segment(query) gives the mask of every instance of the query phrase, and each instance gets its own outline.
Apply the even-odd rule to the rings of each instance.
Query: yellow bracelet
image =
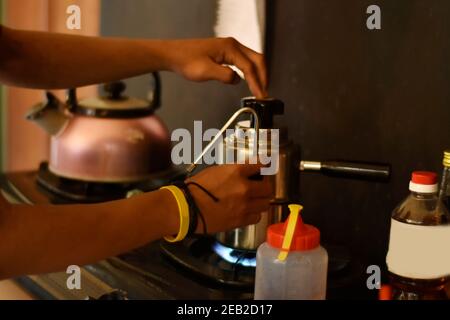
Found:
[[[166,186],[159,189],[161,190],[165,189],[171,192],[175,199],[177,203],[179,211],[180,217],[180,226],[178,234],[176,237],[164,237],[165,240],[171,243],[179,242],[185,239],[188,233],[190,221],[189,214],[189,207],[185,196],[182,190],[175,186]]]

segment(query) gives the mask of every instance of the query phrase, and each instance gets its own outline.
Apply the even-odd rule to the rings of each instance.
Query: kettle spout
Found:
[[[65,106],[55,95],[50,92],[46,92],[47,101],[40,103],[36,105],[30,110],[26,116],[26,119],[35,123],[49,134],[53,136],[61,132],[65,127],[69,120],[69,116],[64,112]]]

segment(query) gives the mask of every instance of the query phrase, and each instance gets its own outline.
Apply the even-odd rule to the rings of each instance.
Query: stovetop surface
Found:
[[[122,290],[129,299],[182,299],[186,300],[197,299],[253,299],[253,281],[254,269],[240,266],[234,266],[219,259],[213,252],[211,246],[214,239],[201,237],[188,239],[181,243],[169,246],[163,242],[159,241],[117,257],[111,258],[83,268],[91,287],[97,282],[102,283],[98,286],[106,293],[112,290]],[[0,185],[4,196],[10,201],[16,203],[39,204],[55,204],[74,203],[50,191],[37,182],[38,172],[24,172],[4,175],[0,177]],[[338,268],[329,274],[328,285],[328,298],[373,298],[373,293],[370,293],[360,285],[366,282],[360,277],[364,274],[360,264],[354,261],[344,268]],[[69,293],[65,297],[64,286],[61,282],[65,277],[61,275],[44,275],[22,278],[18,280],[42,298],[69,299],[75,297]],[[50,277],[56,286],[60,287],[59,294],[48,295],[53,289],[47,287],[47,281]],[[337,254],[334,264],[339,266],[339,254]],[[90,294],[87,292],[78,294],[77,298]],[[330,254],[330,261],[336,255]],[[92,298],[100,298],[98,293]]]

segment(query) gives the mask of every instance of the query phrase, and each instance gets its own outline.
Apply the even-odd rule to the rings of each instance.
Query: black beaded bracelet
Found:
[[[188,186],[191,185],[195,186],[201,190],[210,197],[216,202],[220,200],[212,194],[202,186],[195,182],[190,181],[186,183],[183,181],[180,181],[173,183],[173,184],[182,190],[185,195],[187,201],[189,206],[190,223],[188,233],[189,236],[195,234],[198,226],[198,217],[202,220],[203,227],[203,231],[204,235],[208,235],[206,222],[204,217],[196,202],[189,189]]]

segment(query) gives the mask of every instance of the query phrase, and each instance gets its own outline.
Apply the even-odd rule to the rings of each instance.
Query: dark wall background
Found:
[[[320,228],[325,241],[348,246],[368,263],[383,263],[386,251],[391,211],[407,193],[410,172],[415,169],[440,171],[442,152],[449,144],[450,102],[450,2],[443,0],[371,0],[293,0],[269,1],[267,54],[269,61],[271,80],[270,94],[286,102],[286,115],[278,122],[289,127],[292,139],[301,145],[304,159],[310,160],[336,158],[393,163],[394,175],[389,185],[336,179],[307,174],[302,176],[301,187],[306,220]],[[103,2],[102,30],[104,35],[159,38],[212,37],[217,2],[210,0],[131,0],[127,1],[109,0]],[[213,83],[197,84],[188,82],[172,74],[164,73],[163,109],[159,112],[171,129],[181,127],[192,128],[194,120],[203,120],[205,127],[219,127],[236,108],[241,97],[248,95],[246,86],[231,87]],[[366,9],[372,3],[382,7],[382,31],[369,31],[366,27]],[[144,96],[146,79],[138,78],[131,82],[131,94]]]

